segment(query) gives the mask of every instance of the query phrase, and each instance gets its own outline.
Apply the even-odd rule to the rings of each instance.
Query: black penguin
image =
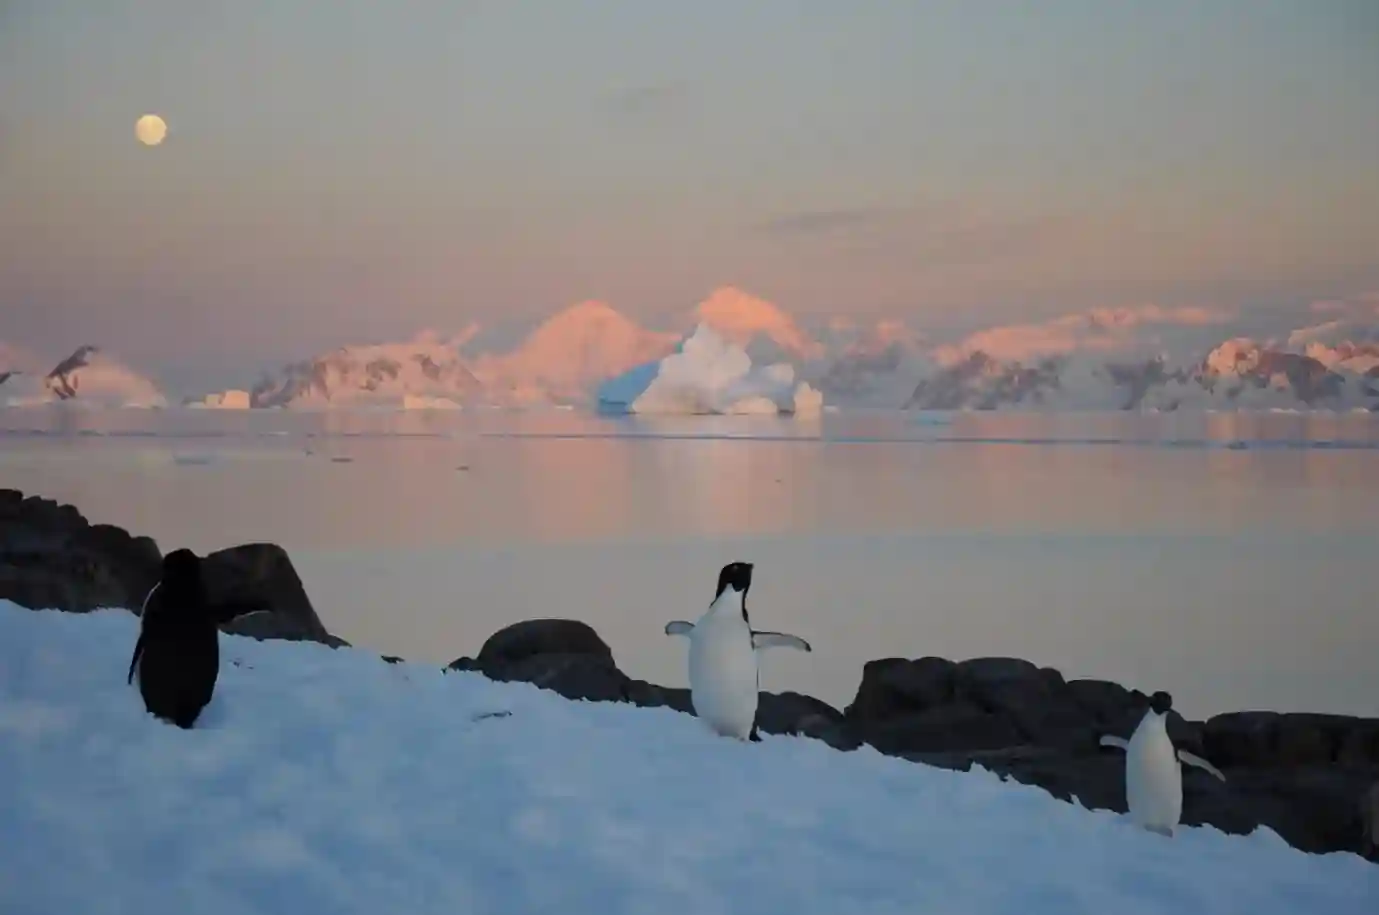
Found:
[[[140,633],[131,658],[127,681],[131,684],[137,668],[141,695],[148,712],[185,729],[191,728],[213,695],[219,671],[218,625],[239,615],[259,609],[237,605],[213,606],[208,599],[202,576],[201,559],[189,549],[178,549],[163,557],[162,577],[146,597],[142,611]]]

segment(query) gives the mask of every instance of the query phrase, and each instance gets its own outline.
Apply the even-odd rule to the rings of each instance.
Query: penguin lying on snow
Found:
[[[759,673],[757,651],[775,647],[788,647],[807,652],[813,651],[809,644],[797,636],[775,632],[755,631],[751,629],[745,602],[754,567],[751,563],[733,562],[721,568],[715,597],[705,614],[695,623],[679,620],[668,623],[665,628],[666,635],[683,635],[689,637],[688,664],[692,704],[697,715],[720,735],[760,742],[756,721],[759,693]]]
[[[1150,707],[1128,741],[1113,735],[1101,736],[1100,745],[1119,748],[1126,751],[1126,793],[1128,809],[1133,820],[1147,830],[1171,837],[1180,820],[1183,802],[1181,762],[1199,767],[1224,782],[1226,777],[1211,763],[1185,750],[1175,748],[1167,732],[1166,719],[1172,705],[1171,694],[1160,691],[1152,694]]]
[[[237,617],[264,610],[260,607],[237,603],[210,604],[204,586],[200,558],[190,550],[180,548],[163,557],[161,580],[149,591],[141,611],[140,630],[130,662],[127,683],[132,683],[137,668],[140,690],[147,712],[189,730],[212,697],[219,671],[218,626]]]

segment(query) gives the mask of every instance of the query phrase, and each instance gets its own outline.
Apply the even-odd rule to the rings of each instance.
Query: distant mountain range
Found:
[[[194,401],[196,406],[304,409],[374,405],[408,408],[590,404],[600,383],[673,353],[693,328],[703,323],[747,351],[755,364],[788,363],[832,405],[927,410],[1040,410],[1311,409],[1379,411],[1379,294],[1309,305],[1261,332],[1255,316],[1202,308],[1135,307],[1071,313],[1042,323],[992,326],[960,339],[934,340],[896,320],[862,326],[841,317],[808,329],[775,304],[727,286],[659,329],[645,328],[605,303],[585,301],[556,312],[507,352],[478,351],[478,325],[452,337],[426,331],[407,341],[346,346],[290,364],[244,387]],[[155,383],[95,347],[84,346],[51,368],[23,350],[0,344],[0,405],[19,406],[61,400],[89,401],[111,406],[163,406],[168,400]]]

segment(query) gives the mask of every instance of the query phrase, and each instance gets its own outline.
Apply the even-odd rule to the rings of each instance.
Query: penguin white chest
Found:
[[[688,651],[688,663],[692,702],[697,715],[721,735],[747,739],[754,724],[758,701],[758,677],[757,660],[749,626],[740,616],[717,613],[708,615],[695,626]]]
[[[1145,720],[1131,738],[1127,749],[1126,766],[1126,783],[1127,805],[1132,818],[1145,828],[1171,834],[1180,821],[1183,801],[1181,768],[1163,720]]]

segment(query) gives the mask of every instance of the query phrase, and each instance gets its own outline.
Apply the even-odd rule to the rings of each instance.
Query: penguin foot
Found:
[[[153,713],[158,719],[173,725],[185,730],[191,730],[198,719],[202,710],[197,708],[196,710],[179,710],[175,712]]]
[[[761,742],[762,738],[761,738],[756,725],[754,724],[749,734],[748,740],[751,742]]]

